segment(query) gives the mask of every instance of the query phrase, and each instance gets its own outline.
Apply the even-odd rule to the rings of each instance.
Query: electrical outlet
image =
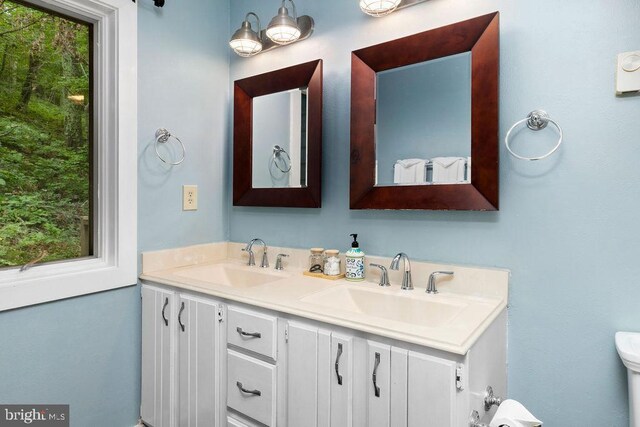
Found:
[[[197,185],[183,185],[183,211],[192,210],[197,210],[198,196]]]

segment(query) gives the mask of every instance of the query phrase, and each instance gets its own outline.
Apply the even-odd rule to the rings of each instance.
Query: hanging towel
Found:
[[[426,160],[422,159],[405,159],[401,160],[397,160],[394,166],[394,183],[399,184],[421,184],[425,183],[425,170]]]
[[[432,179],[432,183],[456,183],[465,181],[465,170],[466,158],[460,157],[436,157],[431,159],[433,168]]]

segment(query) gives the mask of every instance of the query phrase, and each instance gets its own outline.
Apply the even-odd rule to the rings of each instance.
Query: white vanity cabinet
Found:
[[[491,385],[498,395],[506,395],[506,311],[502,311],[475,341],[468,352],[463,355],[437,350],[390,338],[228,300],[219,301],[207,296],[200,296],[144,284],[142,292],[142,418],[150,426],[163,427],[467,427],[470,412],[474,409],[484,415],[483,397],[486,386]]]
[[[210,427],[220,425],[221,414],[219,406],[219,383],[218,374],[220,367],[220,315],[221,305],[213,299],[175,292],[145,285],[142,289],[142,360],[141,417],[146,424],[153,427]]]

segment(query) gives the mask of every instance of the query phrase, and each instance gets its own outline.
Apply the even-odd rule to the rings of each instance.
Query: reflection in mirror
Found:
[[[307,179],[307,87],[254,97],[253,100],[253,133],[252,156],[252,188],[297,188],[306,187]]]
[[[471,51],[383,71],[376,73],[376,122],[375,129],[376,151],[376,186],[443,184],[468,184],[470,180],[471,138]]]

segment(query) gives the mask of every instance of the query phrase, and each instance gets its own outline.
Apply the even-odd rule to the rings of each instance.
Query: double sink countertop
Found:
[[[390,273],[393,285],[389,287],[378,287],[377,277],[360,282],[324,279],[304,276],[300,264],[304,262],[306,252],[294,249],[273,248],[273,252],[295,252],[291,262],[284,271],[247,265],[245,260],[226,257],[227,253],[239,253],[240,244],[223,242],[216,244],[147,253],[143,254],[143,280],[281,312],[453,353],[464,355],[477,339],[505,308],[507,304],[508,271],[412,262],[416,285],[416,273],[423,275],[427,272],[447,268],[456,273],[453,279],[440,281],[438,294],[427,294],[424,287],[416,286],[415,290],[401,290],[394,275]],[[385,262],[386,258],[368,257],[368,262]],[[258,265],[261,257],[256,256]]]

